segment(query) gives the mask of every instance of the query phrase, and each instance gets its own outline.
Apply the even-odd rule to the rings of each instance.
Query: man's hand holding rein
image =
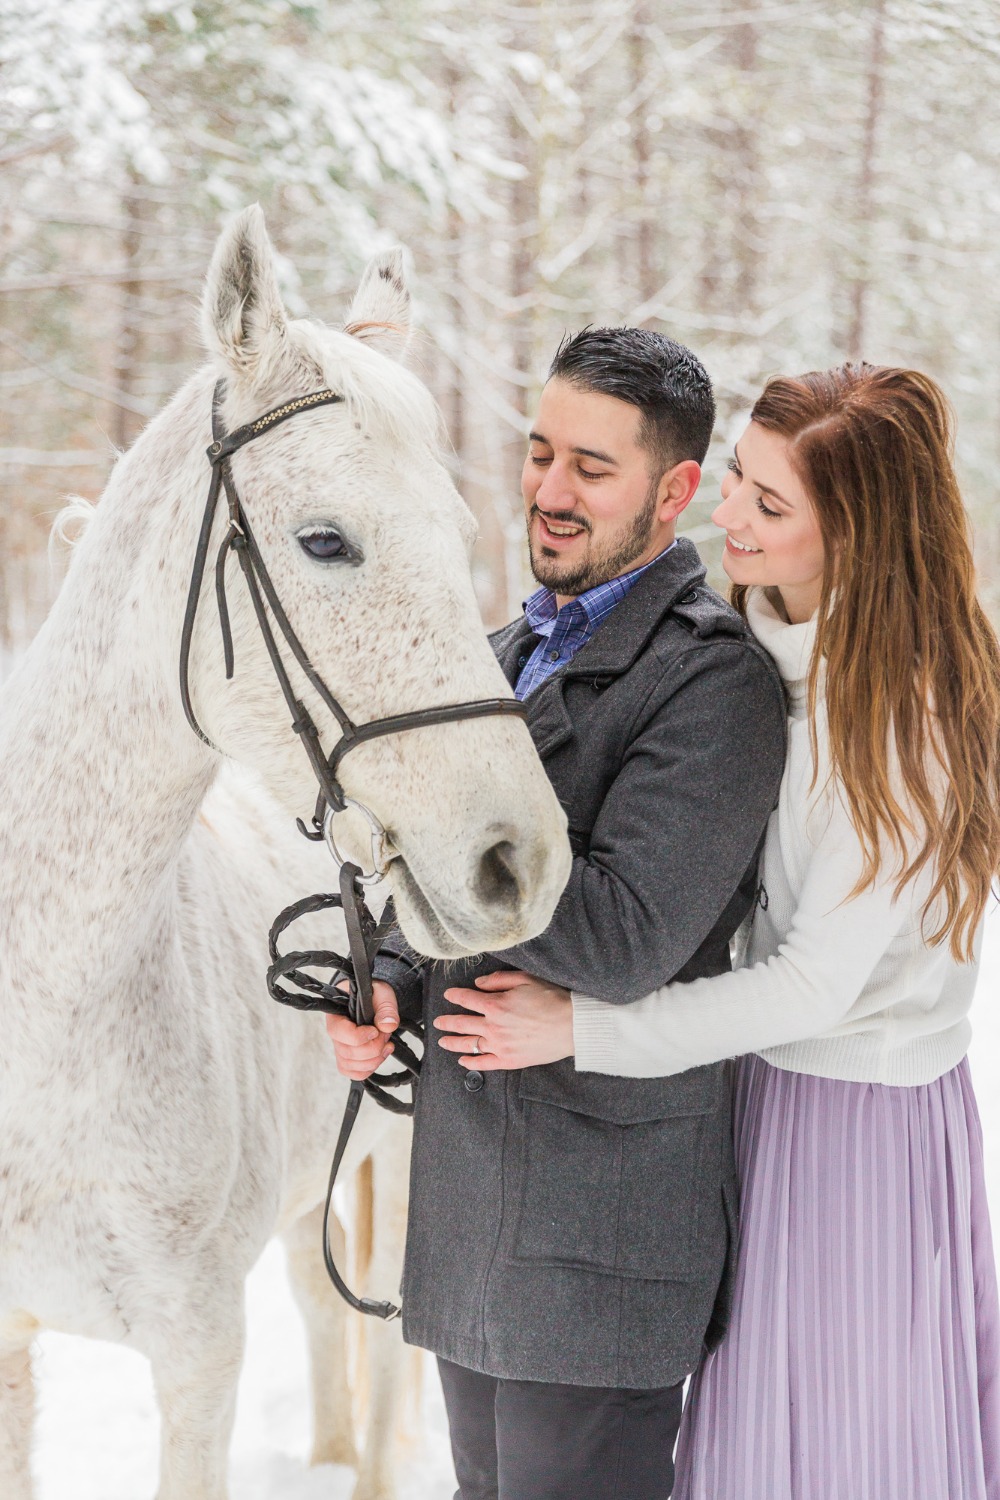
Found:
[[[376,980],[373,985],[374,1025],[357,1026],[345,1016],[326,1015],[326,1028],[334,1045],[338,1070],[341,1074],[355,1080],[366,1080],[395,1050],[389,1038],[399,1025],[398,1002],[390,984]],[[347,989],[346,983],[339,988]]]

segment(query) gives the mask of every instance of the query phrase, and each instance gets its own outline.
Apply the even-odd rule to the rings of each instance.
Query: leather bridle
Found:
[[[292,729],[301,739],[320,788],[311,834],[299,823],[308,838],[323,838],[324,806],[334,813],[343,812],[352,799],[347,798],[336,773],[344,756],[359,745],[386,735],[462,720],[510,713],[525,718],[525,706],[514,698],[496,698],[428,708],[356,725],[317,673],[288,619],[266,567],[233,480],[230,460],[236,451],[302,412],[343,402],[344,396],[325,388],[289,401],[227,435],[223,432],[220,411],[225,382],[220,380],[215,387],[212,414],[213,441],[207,451],[213,473],[197,545],[182,629],[180,660],[180,691],[185,714],[192,729],[206,744],[213,745],[195,717],[189,686],[189,660],[195,620],[207,562],[211,535],[221,488],[226,492],[229,526],[216,554],[215,585],[227,680],[234,676],[234,651],[225,588],[225,567],[229,552],[236,552],[268,655],[292,717]],[[340,727],[340,738],[328,756],[323,755],[319,732],[311,714],[295,693],[268,617],[268,608],[301,671]]]
[[[282,911],[270,929],[267,982],[272,998],[300,1009],[346,1015],[357,1024],[372,1024],[372,964],[379,945],[394,920],[391,899],[377,923],[365,903],[363,888],[384,876],[391,858],[386,831],[373,811],[345,794],[337,773],[343,757],[356,746],[383,736],[451,722],[497,715],[525,716],[525,705],[513,698],[484,699],[425,709],[355,724],[319,675],[290,623],[267,570],[234,482],[230,460],[236,451],[300,413],[343,402],[344,396],[325,388],[292,399],[226,435],[221,418],[224,380],[215,386],[212,410],[211,481],[198,539],[182,627],[180,654],[180,693],[189,726],[205,744],[217,749],[199,724],[192,705],[189,678],[191,644],[220,493],[225,490],[229,524],[215,558],[215,588],[227,681],[234,677],[235,661],[224,577],[230,551],[237,556],[268,656],[319,786],[311,830],[298,818],[299,830],[310,839],[325,839],[339,870],[339,892],[305,898]],[[388,1320],[400,1314],[397,1305],[354,1296],[338,1273],[329,1248],[329,1214],[336,1175],[365,1091],[392,1112],[411,1114],[421,1060],[401,1035],[404,1031],[423,1041],[421,1024],[403,1020],[391,1040],[403,1070],[352,1083],[330,1174],[323,1226],[323,1248],[326,1267],[338,1291],[356,1309]],[[277,938],[302,915],[338,907],[343,908],[351,951],[346,956],[329,949],[278,953]],[[339,726],[340,737],[330,754],[324,756],[318,726],[294,689],[271,622],[272,618],[300,670]],[[341,856],[333,837],[332,819],[351,805],[367,819],[372,832],[372,870],[367,872]],[[406,1103],[387,1091],[409,1085],[412,1098]],[[314,969],[331,971],[327,981],[315,977]]]

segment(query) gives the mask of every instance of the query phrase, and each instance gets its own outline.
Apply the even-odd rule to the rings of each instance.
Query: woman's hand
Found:
[[[574,1054],[572,1002],[570,992],[519,971],[500,971],[476,979],[476,989],[452,988],[445,991],[445,999],[471,1013],[436,1017],[432,1025],[446,1034],[438,1038],[441,1048],[459,1054],[458,1062],[464,1067],[481,1071],[517,1069],[554,1062]]]

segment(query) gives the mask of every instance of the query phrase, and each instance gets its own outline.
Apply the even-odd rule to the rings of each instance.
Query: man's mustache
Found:
[[[550,521],[558,525],[576,525],[589,534],[592,532],[592,525],[586,518],[576,515],[571,512],[555,511],[542,511],[534,502],[530,509],[528,520],[529,524],[537,516]]]

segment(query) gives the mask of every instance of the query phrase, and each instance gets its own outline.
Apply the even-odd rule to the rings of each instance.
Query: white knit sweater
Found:
[[[874,888],[848,900],[862,867],[861,849],[842,800],[828,783],[829,758],[823,704],[816,713],[821,767],[814,787],[806,698],[807,677],[815,635],[815,623],[787,625],[760,589],[750,595],[749,623],[777,664],[789,697],[789,749],[778,802],[767,828],[757,906],[739,934],[736,971],[686,984],[671,983],[631,1005],[619,1006],[573,994],[576,1069],[640,1077],[665,1076],[724,1058],[755,1052],[782,1069],[840,1079],[896,1085],[924,1085],[952,1068],[965,1056],[971,1038],[968,1017],[979,960],[959,965],[950,955],[947,943],[929,949],[922,939],[920,918],[927,882],[911,882],[895,900],[892,874],[881,876]]]

